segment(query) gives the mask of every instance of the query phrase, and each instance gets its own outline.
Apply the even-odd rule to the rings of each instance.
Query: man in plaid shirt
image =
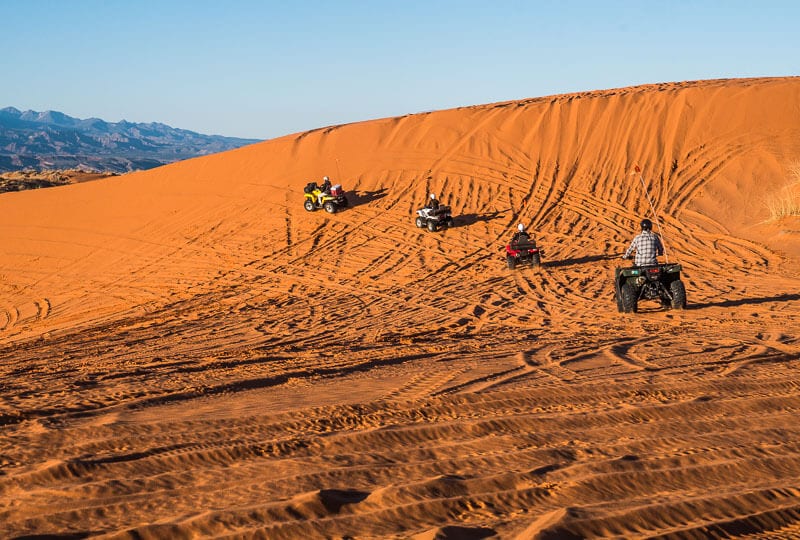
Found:
[[[642,232],[634,238],[623,256],[623,260],[630,258],[631,253],[635,251],[634,266],[645,266],[658,264],[657,256],[661,256],[665,253],[660,239],[656,234],[652,232],[652,222],[648,219],[643,219],[641,223]]]

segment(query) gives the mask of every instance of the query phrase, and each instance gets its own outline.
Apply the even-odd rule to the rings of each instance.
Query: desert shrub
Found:
[[[800,216],[800,162],[795,162],[788,167],[789,183],[782,188],[777,192],[766,197],[765,202],[771,218],[773,220],[788,216]]]
[[[792,184],[800,183],[800,160],[791,164],[788,168],[789,174]]]

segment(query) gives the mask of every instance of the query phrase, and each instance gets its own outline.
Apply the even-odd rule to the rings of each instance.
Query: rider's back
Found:
[[[635,250],[634,264],[637,266],[646,266],[658,264],[657,258],[663,251],[659,237],[650,230],[644,230],[634,238],[633,243]]]

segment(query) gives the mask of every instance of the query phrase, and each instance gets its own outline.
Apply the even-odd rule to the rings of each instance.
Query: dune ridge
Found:
[[[322,128],[138,173],[62,187],[0,195],[0,385],[0,531],[5,538],[54,533],[119,538],[231,537],[484,538],[799,536],[797,479],[800,467],[794,415],[798,406],[800,221],[796,215],[773,219],[767,201],[800,181],[791,174],[800,162],[800,77],[668,83],[513,101]],[[684,312],[642,302],[638,315],[617,314],[611,278],[640,218],[650,213],[647,195],[652,198],[670,259],[682,263],[690,303]],[[519,222],[525,223],[545,250],[543,267],[508,270],[499,250]],[[352,207],[332,215],[302,209],[302,187],[324,174],[345,185]],[[434,234],[414,227],[413,213],[432,191],[453,208],[457,226]]]

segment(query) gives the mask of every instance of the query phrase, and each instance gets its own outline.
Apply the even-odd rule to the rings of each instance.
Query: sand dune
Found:
[[[144,172],[68,186],[0,195],[0,537],[56,534],[121,538],[567,538],[800,537],[800,445],[794,416],[800,404],[797,370],[800,366],[800,217],[775,214],[775,201],[797,209],[800,155],[800,77],[671,83],[515,101],[324,128]],[[670,260],[682,263],[690,305],[682,312],[643,302],[635,316],[616,313],[612,274],[641,217],[649,213],[648,194],[657,210]],[[303,210],[303,185],[326,174],[345,185],[353,207],[333,215]],[[543,267],[507,270],[500,248],[520,221],[528,225],[545,251]],[[453,208],[456,226],[433,234],[413,226],[414,212],[432,191]]]

